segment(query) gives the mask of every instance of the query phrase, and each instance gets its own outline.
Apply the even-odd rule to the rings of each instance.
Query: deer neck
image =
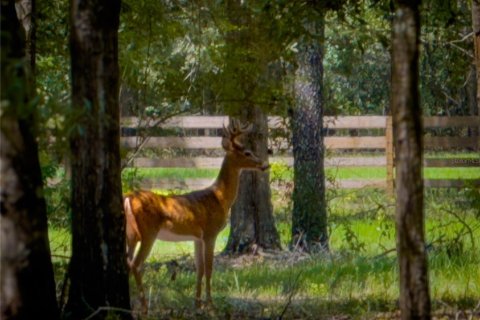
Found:
[[[237,195],[239,183],[240,178],[239,178],[241,169],[235,164],[235,160],[228,155],[226,155],[224,159],[218,176],[216,180],[213,185],[213,189],[215,194],[222,204],[225,209],[228,210],[234,202]]]

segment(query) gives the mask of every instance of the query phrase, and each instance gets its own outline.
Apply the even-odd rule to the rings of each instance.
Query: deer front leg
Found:
[[[204,245],[202,240],[198,240],[194,242],[194,249],[196,269],[197,280],[196,283],[195,306],[197,308],[201,307],[201,302],[202,282],[205,268],[204,261]]]
[[[211,291],[211,278],[213,270],[213,263],[215,243],[215,238],[211,239],[208,239],[204,240],[204,254],[206,285],[206,298],[207,304],[212,304]]]

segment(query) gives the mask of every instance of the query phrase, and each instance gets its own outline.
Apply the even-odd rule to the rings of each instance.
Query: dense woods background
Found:
[[[95,0],[79,1],[2,0],[1,211],[1,291],[2,319],[26,319],[40,313],[47,318],[131,318],[138,315],[134,290],[130,296],[124,245],[124,221],[121,192],[136,188],[136,171],[131,169],[134,157],[147,154],[159,157],[184,152],[143,147],[151,134],[164,134],[161,124],[177,115],[229,115],[254,124],[254,130],[245,144],[262,159],[269,159],[270,139],[277,134],[286,139],[295,159],[286,192],[279,195],[270,188],[279,171],[243,173],[238,200],[233,208],[229,230],[220,252],[268,257],[286,265],[302,256],[337,268],[345,255],[380,259],[393,252],[386,247],[372,258],[365,251],[365,244],[348,221],[374,213],[374,220],[380,221],[381,236],[394,232],[386,226],[396,218],[397,251],[390,268],[399,271],[399,304],[375,300],[373,312],[389,312],[394,318],[399,307],[403,319],[428,319],[441,303],[430,302],[428,250],[445,250],[448,260],[471,261],[468,267],[479,265],[467,255],[477,244],[480,191],[473,185],[457,194],[457,190],[425,191],[422,180],[423,149],[421,116],[479,116],[479,49],[480,7],[477,0],[407,1],[368,0],[318,1],[154,1],[140,0],[106,1]],[[330,152],[324,148],[323,117],[334,115],[393,115],[396,156],[396,198],[369,190],[359,197],[326,188],[328,176],[324,163]],[[293,302],[301,290],[303,274],[316,273],[307,267],[294,276],[276,278],[286,299],[276,308],[243,308],[234,301],[217,313],[200,315],[207,317],[299,317]],[[141,138],[133,150],[120,149],[119,139],[129,130],[120,128],[119,117],[135,116],[145,123],[155,123],[153,130],[134,129]],[[434,229],[435,241],[426,240],[426,212],[449,212],[457,224],[451,229]],[[67,230],[67,256],[51,256],[46,219],[51,235],[58,229]],[[470,293],[468,284],[463,297],[452,295],[453,305],[478,316],[478,294]],[[197,315],[188,308],[166,306],[159,304],[152,316],[187,318]],[[165,286],[157,295],[168,302],[168,285],[180,292],[191,283],[165,283],[168,276],[151,282]],[[343,302],[323,310],[325,319],[339,313],[354,317],[358,310],[341,307]],[[278,132],[268,129],[267,119],[270,115],[280,116],[289,130]],[[468,126],[466,130],[446,129],[441,133],[478,137],[479,126]],[[219,287],[233,279],[234,284],[222,292],[240,291],[237,273],[219,279]],[[346,250],[335,243],[336,225],[342,225]],[[170,264],[167,272],[175,274],[189,262]],[[456,152],[478,155],[478,150],[462,148]],[[352,274],[363,268],[359,262],[346,273]],[[342,213],[336,216],[336,198],[340,199]],[[300,317],[316,318],[318,311],[310,311]],[[444,207],[444,198],[453,199],[454,207]],[[319,282],[315,296],[321,296],[323,281]],[[363,212],[356,209],[366,203],[372,206]]]

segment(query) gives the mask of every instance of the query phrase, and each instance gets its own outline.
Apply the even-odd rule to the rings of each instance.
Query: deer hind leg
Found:
[[[206,294],[206,298],[207,304],[212,304],[211,291],[211,278],[213,270],[213,263],[215,243],[215,238],[213,239],[208,239],[204,241],[204,262],[205,266],[206,288],[205,287]]]
[[[128,264],[130,268],[133,261],[134,253],[137,245],[141,240],[141,236],[139,232],[137,223],[134,215],[133,214],[130,202],[130,198],[126,197],[124,201],[124,206],[126,221],[126,236],[127,252]]]
[[[136,234],[130,233],[128,231],[129,227],[127,223],[126,247],[127,257],[128,266],[131,268],[133,263],[134,256],[137,245],[141,240]]]
[[[130,264],[130,269],[136,281],[137,287],[139,291],[142,305],[143,312],[145,315],[148,311],[148,307],[143,286],[142,279],[142,268],[145,261],[149,254],[154,243],[155,239],[142,239],[138,253],[134,256],[133,260]]]
[[[131,240],[127,238],[127,260],[129,268],[131,268],[133,261],[134,254],[136,246],[138,242],[139,241]]]
[[[195,256],[196,274],[197,275],[196,284],[195,305],[197,308],[201,307],[201,302],[202,282],[203,278],[205,269],[204,264],[204,245],[202,240],[198,240],[194,242],[194,246],[195,250],[194,251]]]

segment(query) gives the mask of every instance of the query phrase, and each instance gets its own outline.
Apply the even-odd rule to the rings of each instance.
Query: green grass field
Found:
[[[201,178],[214,179],[218,174],[218,169],[177,168],[136,168],[139,177],[143,178],[160,179],[164,178],[173,179],[197,179]],[[327,168],[326,171],[327,176],[340,180],[359,180],[382,179],[386,179],[386,169],[382,167],[340,167],[336,168]],[[424,171],[424,177],[427,179],[480,179],[480,168],[426,168]],[[293,173],[290,169],[280,173],[280,177],[284,179],[292,179]],[[130,172],[127,168],[125,174]]]
[[[397,309],[398,290],[393,205],[385,196],[382,191],[366,190],[332,190],[327,194],[329,210],[330,253],[310,256],[285,250],[274,254],[269,253],[252,257],[226,257],[219,255],[227,242],[229,230],[228,226],[219,236],[216,247],[217,254],[213,279],[213,295],[216,309],[197,312],[193,309],[194,267],[192,257],[193,245],[188,242],[170,243],[157,241],[147,262],[144,278],[149,299],[151,319],[191,319],[260,318],[311,319],[339,317],[349,317],[353,319],[369,319],[374,317],[391,316]],[[453,314],[461,310],[468,312],[476,308],[480,300],[480,256],[478,250],[480,235],[480,215],[469,190],[437,190],[426,190],[425,199],[427,243],[429,259],[430,288],[435,312]],[[63,281],[66,259],[70,254],[70,235],[65,229],[54,227],[49,229],[57,279]],[[275,194],[273,200],[277,225],[284,249],[289,246],[290,215],[281,195]],[[166,263],[175,259],[179,265],[175,282],[170,280],[171,272]],[[133,304],[138,308],[138,294],[131,278]]]

